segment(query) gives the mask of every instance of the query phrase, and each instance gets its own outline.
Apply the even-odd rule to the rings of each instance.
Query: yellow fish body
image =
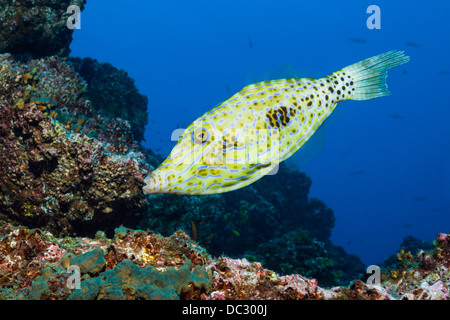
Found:
[[[168,193],[193,195],[222,193],[245,187],[264,176],[302,147],[334,110],[338,102],[346,100],[365,100],[388,95],[386,82],[387,70],[407,62],[409,58],[400,51],[389,51],[349,66],[320,79],[303,78],[299,79],[291,78],[259,82],[246,87],[193,122],[183,133],[167,159],[144,180],[146,184],[143,189],[145,194]]]

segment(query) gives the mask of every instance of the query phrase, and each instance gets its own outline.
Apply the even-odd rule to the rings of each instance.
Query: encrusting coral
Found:
[[[67,56],[70,52],[69,46],[72,40],[72,36],[73,30],[67,27],[67,21],[72,14],[67,12],[69,5],[76,5],[82,11],[87,0],[28,0],[12,1],[0,0],[1,11],[0,16],[0,53],[26,54],[30,54],[36,57],[55,55]]]
[[[134,139],[138,142],[142,141],[148,118],[147,106],[148,100],[146,96],[140,94],[134,83],[133,79],[129,77],[126,71],[118,69],[108,63],[100,63],[96,60],[89,58],[71,58],[70,61],[74,66],[74,70],[87,82],[87,89],[84,95],[92,104],[93,110],[98,111],[111,118],[120,118],[129,122],[131,131]]]
[[[0,175],[0,216],[2,220],[38,227],[43,227],[57,234],[73,234],[77,232],[95,232],[100,226],[114,228],[119,220],[132,218],[148,203],[141,191],[142,182],[150,167],[144,154],[140,153],[137,144],[133,142],[129,122],[116,118],[108,118],[93,112],[89,100],[78,96],[87,89],[84,81],[63,58],[50,57],[24,62],[15,60],[10,54],[0,55],[0,108],[2,116],[0,120]]]
[[[410,262],[396,269],[382,269],[381,284],[367,284],[358,279],[349,285],[323,289],[317,280],[297,274],[281,275],[264,267],[260,262],[250,262],[245,259],[234,259],[224,256],[215,259],[182,231],[178,231],[168,238],[150,231],[134,230],[122,227],[116,229],[114,238],[107,238],[103,232],[97,232],[96,238],[66,237],[56,237],[48,232],[5,224],[0,225],[0,299],[175,299],[228,300],[243,299],[310,300],[399,300],[404,299],[437,300],[449,299],[450,273],[450,234],[438,234],[434,249],[407,255]],[[67,267],[77,265],[80,271],[80,288],[72,288],[68,285],[71,281]]]

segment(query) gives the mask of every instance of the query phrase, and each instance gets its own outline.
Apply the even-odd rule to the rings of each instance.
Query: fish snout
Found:
[[[153,172],[149,174],[144,180],[145,186],[144,184],[143,191],[145,195],[160,193],[161,192],[160,187],[160,185],[157,178],[156,177]]]

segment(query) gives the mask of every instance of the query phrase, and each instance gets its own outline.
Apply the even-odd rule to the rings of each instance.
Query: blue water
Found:
[[[149,123],[146,130],[144,144],[166,157],[175,143],[170,141],[171,132],[178,127],[185,127],[200,115],[242,88],[246,74],[252,69],[262,66],[278,66],[288,63],[302,75],[324,76],[355,62],[392,49],[403,50],[412,58],[409,63],[389,71],[388,84],[392,95],[367,101],[346,101],[338,105],[343,115],[325,135],[325,145],[322,151],[302,168],[313,181],[310,196],[319,198],[334,210],[336,221],[331,240],[348,252],[356,254],[367,264],[379,263],[398,249],[403,237],[411,235],[424,240],[433,240],[438,232],[450,232],[450,105],[448,97],[450,81],[450,51],[449,2],[439,1],[288,1],[284,0],[272,1],[137,1],[88,1],[81,15],[81,30],[75,30],[71,47],[73,56],[90,57],[126,70],[135,81],[139,91],[149,97]],[[374,3],[381,9],[381,29],[368,29],[366,23],[370,15],[365,10]],[[348,39],[364,39],[365,43]]]

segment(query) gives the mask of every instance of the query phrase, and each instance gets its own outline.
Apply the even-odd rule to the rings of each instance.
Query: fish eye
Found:
[[[192,137],[193,142],[197,144],[202,144],[209,140],[209,133],[206,129],[202,128],[199,128],[193,132]]]

